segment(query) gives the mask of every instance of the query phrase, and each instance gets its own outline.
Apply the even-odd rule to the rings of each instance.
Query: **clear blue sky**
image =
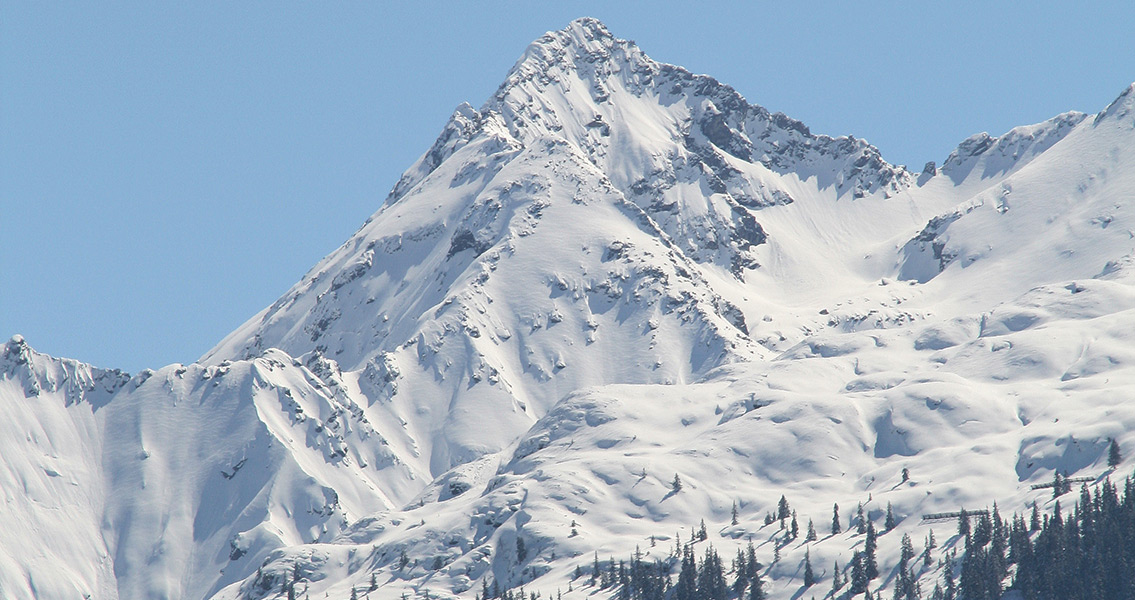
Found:
[[[598,16],[619,37],[634,39],[652,57],[716,76],[756,103],[802,120],[815,132],[862,137],[877,145],[888,160],[918,168],[927,160],[941,161],[959,141],[978,131],[997,133],[1069,110],[1100,111],[1135,79],[1135,2],[896,2],[559,2],[548,9],[534,2],[373,3],[119,2],[54,3],[8,0],[0,11],[0,337],[21,333],[40,351],[131,371],[194,360],[245,320],[273,301],[374,212],[402,171],[427,149],[457,103],[479,105],[491,94],[530,41],[581,16]]]

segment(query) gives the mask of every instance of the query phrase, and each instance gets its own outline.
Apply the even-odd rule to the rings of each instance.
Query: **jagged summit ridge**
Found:
[[[941,172],[949,177],[956,183],[961,183],[980,165],[979,173],[983,180],[1021,167],[1056,144],[1087,118],[1085,113],[1070,111],[1034,125],[1016,127],[999,137],[993,137],[984,132],[967,138],[950,154],[942,165]]]
[[[632,42],[614,37],[598,20],[588,18],[577,20],[563,30],[548,33],[531,45],[475,117],[465,106],[457,110],[435,145],[392,190],[388,202],[398,199],[436,166],[445,154],[462,144],[455,137],[468,139],[490,123],[501,125],[520,143],[542,136],[566,137],[586,147],[589,132],[609,136],[613,122],[632,116],[626,98],[647,98],[662,105],[683,104],[654,126],[663,129],[666,136],[679,141],[707,172],[707,181],[717,192],[734,194],[742,204],[753,206],[771,205],[788,201],[788,196],[745,183],[733,162],[754,163],[781,175],[793,173],[803,178],[816,177],[817,185],[859,197],[874,193],[894,194],[913,183],[907,170],[888,164],[874,147],[851,136],[835,138],[813,134],[801,122],[752,104],[731,87],[705,75],[696,75],[681,67],[653,61]]]

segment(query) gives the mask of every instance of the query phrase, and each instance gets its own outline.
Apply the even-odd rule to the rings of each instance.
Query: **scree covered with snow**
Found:
[[[614,595],[574,577],[576,569],[634,554],[666,560],[705,523],[710,545],[726,557],[753,543],[772,599],[827,596],[834,564],[845,565],[864,540],[848,523],[858,507],[880,525],[890,504],[898,525],[879,539],[880,574],[871,591],[891,589],[904,532],[918,543],[935,530],[934,560],[914,571],[925,590],[942,577],[940,556],[958,545],[952,524],[924,523],[921,515],[997,505],[1004,514],[1053,503],[1051,491],[1031,489],[1055,476],[1105,478],[1109,439],[1135,451],[1135,86],[1098,114],[1068,113],[1000,135],[971,136],[939,165],[913,171],[889,163],[865,140],[816,134],[799,122],[751,103],[726,84],[650,58],[591,18],[536,39],[483,107],[459,106],[432,147],[408,169],[372,218],[292,288],[194,363],[129,374],[36,353],[19,335],[0,347],[0,597],[14,599],[253,599],[297,597],[472,598],[487,584],[576,600]],[[820,534],[813,542],[765,522],[781,497]],[[817,585],[803,590],[804,553],[815,567]],[[831,534],[833,504],[840,506],[843,532]]]

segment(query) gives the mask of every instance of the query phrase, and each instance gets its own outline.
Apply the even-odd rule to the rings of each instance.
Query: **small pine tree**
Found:
[[[783,494],[778,503],[778,507],[777,518],[781,520],[787,519],[790,515],[791,511],[789,504],[784,495]]]
[[[818,538],[814,525],[813,520],[809,519],[805,541],[810,542],[816,541]]]
[[[910,477],[909,469],[905,467],[902,470],[902,482],[905,483],[909,481]]]
[[[964,537],[968,537],[970,533],[970,527],[969,518],[966,510],[963,508],[960,512],[958,520],[958,535]]]
[[[878,566],[876,557],[877,541],[877,534],[872,522],[868,522],[866,537],[864,544],[864,551],[863,558],[865,574],[868,580],[873,580],[879,576]]]
[[[675,472],[674,478],[671,485],[672,487],[672,492],[675,493],[680,492],[682,488],[682,483],[678,474]]]
[[[706,526],[704,519],[701,519],[697,535],[700,541],[706,541],[708,538],[708,534]]]
[[[516,545],[517,563],[523,563],[526,559],[528,555],[527,549],[523,537],[518,535],[516,539]]]
[[[810,562],[810,550],[806,550],[804,562],[804,571],[803,575],[804,585],[805,588],[811,587],[815,582],[815,578],[812,566]]]
[[[1122,456],[1119,445],[1113,437],[1110,441],[1108,453],[1108,466],[1115,469],[1122,461]]]
[[[739,524],[738,508],[735,500],[732,507],[731,524],[735,526]]]
[[[755,573],[751,580],[751,583],[749,587],[749,596],[748,600],[767,600],[767,595],[763,588],[763,582],[759,573]]]
[[[358,600],[357,590],[356,589],[352,587],[351,594],[350,598],[352,599],[350,600]]]
[[[697,568],[692,548],[688,544],[683,550],[677,584],[674,591],[674,600],[696,600],[697,590]]]
[[[850,594],[853,596],[862,593],[866,590],[867,580],[863,564],[863,559],[862,555],[859,551],[855,551],[852,556],[851,563],[850,588]]]
[[[866,525],[867,525],[866,520],[864,514],[862,503],[859,503],[857,508],[856,519],[857,523],[856,528],[858,534],[865,534],[867,530]]]
[[[833,563],[833,569],[832,588],[830,596],[834,598],[839,590],[843,587],[843,582],[840,569],[838,562]]]
[[[833,514],[831,526],[831,531],[832,535],[839,534],[842,530],[840,522],[839,512],[839,508],[838,503],[833,505]]]
[[[1057,498],[1063,494],[1065,485],[1063,475],[1058,471],[1054,472],[1053,485],[1053,499]]]
[[[884,528],[885,532],[889,532],[895,528],[896,524],[895,517],[893,512],[893,508],[892,504],[888,501],[887,507]]]
[[[793,540],[798,538],[799,531],[799,527],[795,511],[793,509],[791,517],[790,535]]]
[[[899,567],[900,572],[904,572],[907,570],[909,561],[914,557],[914,548],[909,534],[904,533],[901,542],[901,551]]]
[[[373,591],[377,589],[377,585],[376,574],[372,573],[370,578],[369,587],[369,591]]]

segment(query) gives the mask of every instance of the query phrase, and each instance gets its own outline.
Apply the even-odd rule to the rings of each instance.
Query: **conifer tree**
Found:
[[[759,577],[759,572],[762,566],[756,559],[755,549],[751,541],[747,545],[745,556],[745,567],[747,578],[750,582],[756,581]]]
[[[674,600],[697,600],[697,568],[692,549],[688,544],[684,549],[677,583],[674,594]]]
[[[914,548],[909,534],[904,533],[901,542],[901,550],[899,568],[900,572],[906,571],[910,560],[914,557]]]
[[[675,472],[674,478],[672,482],[672,492],[676,493],[682,490],[682,483],[678,474]]]
[[[734,593],[738,598],[742,597],[743,593],[749,582],[748,571],[746,567],[746,560],[744,550],[738,549],[737,554],[733,561],[733,570],[736,575],[732,588]]]
[[[876,557],[877,543],[877,534],[872,522],[868,522],[866,535],[867,535],[864,545],[863,563],[865,574],[868,580],[872,580],[879,576],[878,566]]]
[[[832,589],[830,595],[832,598],[836,597],[837,592],[843,587],[843,582],[839,565],[837,560],[833,565]]]
[[[968,538],[970,534],[970,526],[968,512],[963,508],[959,513],[958,524],[958,535]]]
[[[814,525],[813,520],[809,519],[805,541],[810,542],[816,541],[818,538]]]
[[[798,538],[799,531],[799,527],[795,510],[793,510],[791,516],[790,537],[794,540]]]
[[[718,553],[710,546],[706,551],[699,570],[697,580],[697,600],[725,600],[727,593],[727,587],[725,582],[723,568]]]
[[[885,532],[889,532],[895,528],[896,524],[892,504],[888,501],[885,520],[884,527]]]
[[[790,515],[790,507],[784,495],[782,495],[778,503],[778,507],[777,518],[781,520],[787,519]]]
[[[833,505],[833,514],[831,527],[831,531],[832,535],[838,534],[842,531],[840,522],[839,511],[838,503]]]
[[[1108,466],[1115,469],[1122,461],[1122,457],[1119,445],[1113,437],[1110,441],[1108,453]]]
[[[862,555],[859,551],[855,551],[852,556],[851,563],[850,587],[849,591],[852,596],[862,593],[866,590],[868,580],[864,568]]]
[[[805,588],[811,587],[815,582],[815,578],[812,566],[810,562],[810,550],[806,550],[804,562],[804,568],[803,579]]]
[[[857,523],[856,528],[858,534],[866,534],[866,520],[864,515],[862,503],[859,503],[858,506],[856,516]]]
[[[749,600],[767,600],[767,595],[763,588],[763,582],[758,572],[756,577],[752,579],[749,589]]]

